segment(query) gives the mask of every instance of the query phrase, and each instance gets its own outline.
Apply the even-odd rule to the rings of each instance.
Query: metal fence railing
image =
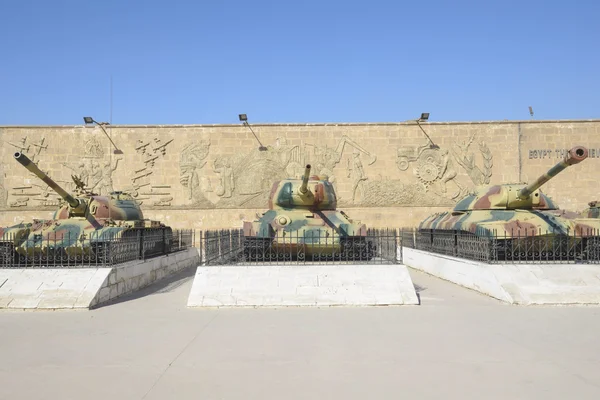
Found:
[[[502,236],[489,231],[474,233],[461,231],[441,230],[419,230],[412,228],[397,229],[393,228],[368,229],[365,236],[348,236],[335,229],[290,232],[274,231],[271,237],[262,239],[245,235],[241,229],[230,229],[195,231],[191,229],[174,230],[162,229],[131,229],[122,234],[117,230],[92,231],[83,235],[75,231],[55,231],[48,234],[24,236],[6,233],[0,242],[0,268],[77,268],[110,266],[133,260],[146,259],[195,247],[199,250],[203,265],[254,265],[259,264],[278,265],[321,264],[391,264],[402,263],[402,247],[410,248],[487,263],[569,263],[600,264],[600,233],[592,230],[563,235],[550,232],[518,233]]]
[[[364,236],[346,236],[333,229],[324,229],[302,232],[297,231],[293,232],[278,231],[270,238],[259,238],[251,236],[244,236],[243,230],[212,230],[201,232],[200,239],[204,264],[209,265],[247,265],[258,264],[281,265],[294,265],[315,263],[340,264],[394,264],[398,262],[398,250],[399,238],[397,229],[369,229]]]
[[[461,258],[488,263],[572,263],[595,264],[600,263],[600,232],[590,229],[583,232],[572,232],[568,234],[561,234],[550,231],[528,232],[515,232],[501,235],[488,231],[475,234],[468,232],[452,230],[428,230],[402,229],[400,234],[401,238],[401,246]]]
[[[151,258],[176,252],[192,247],[195,239],[193,230],[173,230],[166,228],[154,228],[150,229],[136,228],[122,231],[118,229],[86,232],[66,230],[56,230],[45,233],[22,236],[18,233],[6,233],[0,241],[0,268],[79,268],[111,266],[130,261]]]

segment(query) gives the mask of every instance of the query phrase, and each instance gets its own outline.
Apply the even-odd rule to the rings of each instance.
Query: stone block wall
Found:
[[[546,185],[545,190],[562,208],[579,211],[598,195],[595,176],[600,156],[600,121],[521,121],[421,123],[422,128],[438,147],[432,148],[427,137],[416,123],[328,124],[285,124],[251,125],[266,150],[262,152],[251,131],[244,125],[106,126],[107,132],[123,154],[113,154],[114,147],[98,126],[0,127],[0,226],[34,218],[49,218],[58,203],[57,196],[13,159],[14,151],[23,151],[56,181],[68,190],[74,190],[71,175],[77,175],[93,190],[100,194],[115,190],[129,191],[141,202],[145,217],[162,220],[177,228],[237,228],[267,208],[267,197],[273,181],[300,174],[307,163],[313,165],[313,174],[327,175],[336,188],[339,206],[351,216],[375,227],[415,225],[429,213],[452,207],[458,198],[478,184],[523,182],[534,179],[556,163],[567,149],[575,145],[584,145],[590,149],[590,159],[562,173]]]

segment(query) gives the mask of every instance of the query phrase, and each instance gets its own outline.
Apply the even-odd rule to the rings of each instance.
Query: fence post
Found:
[[[138,228],[137,231],[138,241],[139,247],[139,251],[138,255],[139,259],[144,259],[144,245],[143,240],[144,242],[144,237],[143,233],[142,228]]]

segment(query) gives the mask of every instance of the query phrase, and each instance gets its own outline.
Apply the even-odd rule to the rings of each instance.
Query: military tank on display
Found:
[[[367,238],[367,229],[365,225],[351,219],[342,211],[337,209],[337,197],[333,186],[326,176],[310,176],[311,164],[305,166],[305,171],[300,180],[290,178],[274,182],[269,195],[269,210],[257,216],[255,221],[244,221],[243,226],[244,240],[243,247],[245,259],[249,261],[292,259],[312,261],[335,260],[371,260],[374,256],[377,246]]]
[[[546,254],[551,249],[556,249],[555,253],[564,252],[564,247],[553,244],[552,239],[559,237],[570,237],[584,249],[587,243],[587,238],[600,235],[600,219],[586,218],[575,212],[562,210],[545,194],[538,188],[567,168],[586,159],[589,153],[585,147],[577,146],[569,150],[564,159],[559,162],[529,185],[521,184],[504,184],[479,187],[459,201],[452,211],[433,214],[422,221],[418,227],[419,233],[433,236],[437,232],[452,232],[481,237],[495,237],[499,249],[498,258],[505,257],[523,251],[524,246],[529,246],[527,251],[537,253],[543,248]],[[536,238],[534,244],[532,248],[532,238]]]
[[[580,213],[581,217],[588,218],[600,218],[600,201],[596,200],[588,203],[588,208],[587,208]]]
[[[35,219],[31,222],[22,223],[5,228],[0,228],[0,263],[4,265],[18,263],[26,263],[38,261],[43,265],[42,260],[52,260],[52,262],[104,262],[110,260],[111,250],[120,245],[125,246],[130,245],[144,236],[144,245],[142,250],[147,256],[159,252],[169,252],[172,240],[172,229],[157,221],[145,219],[138,203],[127,193],[115,191],[106,196],[100,196],[85,188],[84,183],[76,176],[72,176],[76,189],[73,196],[57,184],[23,153],[17,152],[13,157],[29,171],[37,176],[61,197],[64,201],[55,212],[51,219]]]

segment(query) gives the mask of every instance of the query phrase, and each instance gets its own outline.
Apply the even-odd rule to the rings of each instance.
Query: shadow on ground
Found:
[[[414,288],[416,293],[417,298],[419,302],[419,305],[421,305],[421,299],[420,292],[427,290],[428,289],[424,287],[413,283]]]
[[[129,294],[124,295],[113,299],[90,308],[91,309],[97,309],[129,301],[135,300],[142,297],[160,294],[169,293],[181,286],[194,277],[197,267],[193,266],[185,269],[162,279],[146,287]]]

